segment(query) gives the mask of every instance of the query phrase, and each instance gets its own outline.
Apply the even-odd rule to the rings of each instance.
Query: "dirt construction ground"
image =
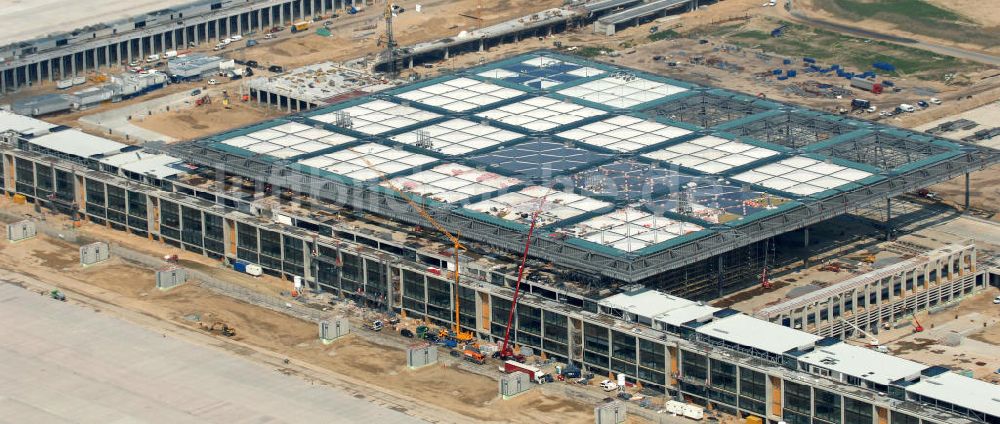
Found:
[[[154,289],[154,271],[115,258],[87,267],[79,266],[78,245],[40,235],[36,238],[16,243],[0,243],[0,278],[10,279],[12,274],[34,278],[62,288],[71,294],[78,290],[120,306],[163,321],[167,325],[183,326],[198,332],[199,322],[223,321],[237,329],[236,342],[328,370],[335,374],[365,382],[388,392],[414,399],[420,405],[427,403],[482,422],[593,422],[593,406],[567,399],[544,396],[540,390],[533,390],[508,400],[500,400],[497,395],[497,380],[444,365],[435,365],[411,371],[405,365],[405,352],[397,347],[378,345],[353,334],[328,345],[319,342],[315,324],[237,301],[190,283],[165,291]],[[276,293],[288,287],[276,278],[254,279],[221,268],[210,259],[189,253],[182,253],[181,266],[203,270],[215,270],[236,284],[253,285],[265,292]],[[108,241],[115,242],[128,241],[131,248],[153,254],[176,253],[174,248],[91,224],[84,224],[81,235],[119,236]],[[231,345],[232,354],[248,356],[253,350]],[[58,225],[56,218],[49,216],[47,223]],[[3,205],[8,210],[14,207],[5,201]]]
[[[212,104],[193,107],[189,109],[171,111],[150,116],[140,121],[132,121],[135,125],[183,140],[197,138],[235,128],[252,124],[284,115],[277,109],[258,106],[254,103],[248,102],[233,101],[227,106],[223,105],[221,99],[215,98]]]

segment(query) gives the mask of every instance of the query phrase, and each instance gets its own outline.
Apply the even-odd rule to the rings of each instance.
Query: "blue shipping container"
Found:
[[[246,271],[246,263],[240,262],[235,262],[233,265],[233,269],[238,272],[245,273]]]
[[[797,71],[795,70],[788,70],[787,72],[787,76],[790,77],[796,77],[797,75]]]
[[[782,72],[782,70],[780,69],[774,69],[772,72],[772,74],[776,75],[780,75]]]
[[[805,62],[810,63],[814,63],[817,61],[813,58],[808,57],[804,57],[803,60]]]
[[[791,60],[789,59],[784,59],[783,62],[783,64],[787,64],[785,65],[791,64]]]
[[[780,76],[776,79],[781,80],[786,80],[789,78],[786,76]]]

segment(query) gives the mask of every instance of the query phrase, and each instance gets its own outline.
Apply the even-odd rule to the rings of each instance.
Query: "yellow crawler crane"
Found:
[[[395,192],[425,219],[438,231],[451,241],[453,245],[454,271],[454,291],[455,313],[454,324],[452,330],[454,339],[459,342],[467,342],[474,339],[474,333],[470,332],[462,332],[460,325],[460,285],[459,252],[467,249],[461,243],[458,236],[454,235],[446,229],[426,211],[423,207],[412,200],[409,195],[404,192],[400,189],[388,179],[385,173],[381,173],[380,179],[384,184]],[[373,164],[368,159],[363,156],[364,152],[354,152],[362,155],[362,159],[370,168],[374,170]]]

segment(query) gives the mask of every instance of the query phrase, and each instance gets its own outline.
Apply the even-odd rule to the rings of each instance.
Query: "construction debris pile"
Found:
[[[789,95],[794,95],[803,97],[824,98],[836,98],[849,97],[854,94],[852,90],[847,89],[837,86],[813,80],[806,80],[808,81],[793,83],[784,88],[784,92]]]

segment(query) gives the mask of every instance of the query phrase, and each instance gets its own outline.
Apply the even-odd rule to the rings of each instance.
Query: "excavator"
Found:
[[[210,325],[205,323],[201,323],[201,328],[206,331],[212,333],[217,333],[222,335],[226,337],[233,337],[237,334],[235,328],[231,327],[227,324],[221,321],[217,321]]]

